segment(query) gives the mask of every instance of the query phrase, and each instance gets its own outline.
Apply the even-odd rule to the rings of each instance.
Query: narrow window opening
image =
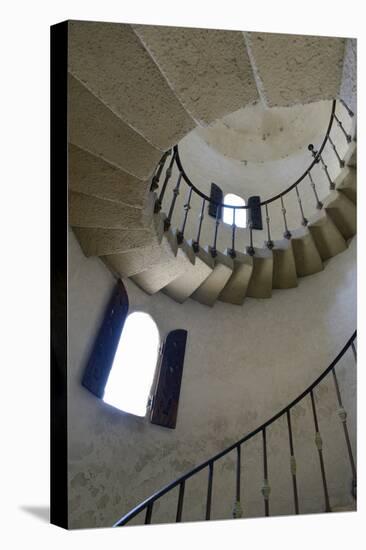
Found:
[[[142,417],[146,415],[148,400],[154,377],[158,356],[160,339],[158,329],[152,317],[146,313],[140,312],[134,312],[129,315],[126,320],[118,345],[110,373],[107,381],[103,398],[104,402],[128,413]]]
[[[247,213],[246,209],[237,209],[235,216],[235,224],[237,227],[244,228],[247,226]],[[245,200],[237,195],[233,194],[227,194],[224,198],[224,203],[229,205],[236,206],[245,206]],[[223,208],[223,221],[227,224],[232,225],[234,221],[234,210],[230,208]]]

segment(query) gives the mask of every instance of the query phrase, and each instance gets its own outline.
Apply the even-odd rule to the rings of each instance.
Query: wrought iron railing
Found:
[[[353,494],[356,499],[357,472],[347,424],[347,413],[344,407],[336,370],[338,364],[347,351],[351,350],[356,363],[357,359],[355,344],[356,332],[354,333],[337,356],[321,375],[304,391],[288,405],[256,429],[243,437],[219,453],[197,466],[145,500],[117,521],[114,526],[124,526],[137,516],[144,513],[144,524],[151,524],[153,517],[154,503],[162,497],[177,487],[179,488],[175,520],[181,522],[184,504],[185,482],[203,470],[208,470],[205,519],[210,521],[212,504],[212,491],[214,472],[214,465],[222,458],[230,453],[234,452],[236,456],[236,474],[234,496],[233,518],[242,517],[241,498],[241,477],[242,473],[241,460],[241,450],[248,441],[260,434],[262,441],[263,473],[264,484],[261,488],[264,504],[264,516],[270,516],[270,496],[271,490],[268,472],[267,437],[267,428],[283,417],[286,417],[288,433],[290,463],[289,474],[292,480],[294,507],[295,514],[299,514],[301,510],[297,481],[296,462],[291,417],[291,413],[294,407],[307,398],[310,398],[314,427],[314,440],[318,454],[324,500],[324,510],[329,513],[331,510],[323,452],[323,443],[319,428],[318,413],[315,396],[319,383],[329,375],[333,378],[336,397],[338,405],[338,413],[343,429],[345,441],[345,451],[348,455],[350,471],[353,481]]]
[[[172,149],[164,153],[157,167],[151,183],[151,191],[157,191],[157,197],[154,210],[156,214],[161,211],[164,199],[166,200],[170,180],[173,173],[173,168],[177,169],[178,174],[176,183],[172,190],[172,198],[167,210],[167,215],[164,221],[164,230],[166,231],[170,228],[178,197],[182,190],[182,181],[186,186],[186,199],[183,207],[184,212],[181,224],[177,232],[177,241],[181,244],[185,236],[193,195],[197,196],[201,201],[200,211],[196,235],[193,241],[194,251],[199,252],[205,208],[208,204],[215,205],[217,213],[213,231],[212,243],[209,248],[213,257],[217,256],[217,243],[221,222],[221,214],[224,208],[233,209],[233,222],[231,226],[231,236],[228,248],[233,259],[236,255],[236,240],[238,227],[235,222],[237,210],[250,210],[250,205],[235,206],[216,201],[196,187],[185,171],[179,153],[178,144]],[[301,225],[306,227],[309,221],[305,215],[299,185],[305,182],[311,186],[315,201],[315,208],[319,210],[323,209],[323,204],[319,199],[316,183],[312,173],[314,166],[320,163],[328,182],[330,191],[335,189],[335,185],[329,173],[328,167],[323,156],[324,149],[328,145],[335,156],[340,167],[343,168],[344,162],[331,136],[331,132],[335,121],[348,145],[352,140],[352,136],[347,132],[336,111],[337,101],[333,99],[329,123],[323,140],[318,150],[315,149],[313,144],[309,144],[308,148],[312,156],[312,160],[308,167],[298,179],[279,193],[257,204],[257,208],[264,208],[264,217],[266,224],[266,239],[265,244],[268,249],[273,249],[274,243],[271,234],[271,220],[268,206],[276,202],[280,204],[284,228],[283,236],[287,239],[291,239],[292,235],[287,223],[285,199],[292,191],[296,193]],[[246,247],[246,252],[251,255],[255,255],[255,249],[253,245],[253,225],[250,221],[248,225],[250,241]],[[343,101],[341,101],[351,119],[355,115]],[[160,186],[160,182],[166,164],[165,176]]]

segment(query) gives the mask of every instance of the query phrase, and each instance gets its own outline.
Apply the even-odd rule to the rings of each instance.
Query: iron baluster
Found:
[[[344,106],[348,113],[351,118],[355,115],[354,114],[352,110],[351,110],[343,99],[340,99],[341,104]]]
[[[255,250],[253,244],[253,225],[252,221],[249,222],[250,238],[250,244],[246,249],[247,253],[251,256],[254,256],[255,254]]]
[[[180,192],[179,190],[182,177],[182,173],[180,171],[177,182],[176,186],[173,191],[173,197],[172,201],[167,218],[164,221],[164,231],[166,231],[170,228],[171,224],[171,221],[176,202]]]
[[[328,138],[328,139],[331,146],[338,160],[340,168],[342,168],[345,166],[345,162],[340,156],[332,139],[331,138],[330,134]]]
[[[350,136],[345,130],[342,123],[339,118],[338,118],[336,114],[334,114],[334,117],[337,122],[338,127],[340,128],[343,134],[346,139],[347,143],[350,143],[352,140],[351,134]]]
[[[180,483],[179,488],[179,492],[177,509],[176,518],[176,522],[181,522],[183,507],[184,496],[185,486],[185,482],[184,480]]]
[[[268,480],[268,470],[267,455],[266,434],[266,430],[265,426],[262,430],[263,453],[263,463],[264,479],[262,489],[261,491],[264,499],[265,511],[265,516],[269,516],[269,496],[271,491]]]
[[[316,410],[315,402],[313,390],[311,390],[310,394],[313,414],[315,430],[315,442],[318,452],[321,471],[322,480],[324,493],[325,503],[325,512],[330,512],[331,511],[330,507],[328,490],[327,485],[325,470],[323,454],[323,448],[322,439],[320,434]]]
[[[150,524],[151,522],[152,513],[153,507],[153,502],[150,502],[147,507],[146,510],[145,520],[145,524]]]
[[[289,436],[290,456],[290,468],[292,477],[293,487],[294,501],[295,509],[295,513],[299,515],[299,508],[298,495],[297,486],[296,471],[297,467],[294,452],[293,440],[292,431],[290,411],[289,408],[286,413],[287,417],[288,431]]]
[[[233,214],[232,233],[232,239],[231,248],[228,253],[233,259],[236,257],[235,247],[235,243],[236,223],[236,208],[233,208]]]
[[[281,195],[281,208],[284,220],[284,228],[285,226],[284,238],[289,239],[290,239],[292,235],[288,228],[286,214],[286,209],[284,205],[283,195],[282,197]]]
[[[158,199],[157,200],[155,204],[154,213],[156,213],[160,212],[167,185],[172,174],[173,165],[175,160],[176,155],[176,151],[174,151],[170,162],[167,170],[166,171],[164,182]]]
[[[319,199],[317,192],[315,183],[314,182],[310,171],[308,174],[315,197],[316,201],[316,208],[320,210],[323,206],[323,204]]]
[[[331,178],[330,177],[328,170],[328,168],[323,159],[322,155],[317,152],[314,148],[314,144],[309,144],[308,146],[309,152],[310,150],[314,159],[317,157],[320,161],[322,165],[322,167],[325,173],[329,183],[329,187],[331,191],[335,189],[335,185]]]
[[[206,520],[210,520],[211,513],[212,493],[213,472],[214,463],[210,461],[209,465],[208,486],[207,494],[206,507]]]
[[[301,198],[299,193],[298,186],[295,187],[297,198],[301,214],[302,221],[302,225],[306,227],[308,223],[308,221],[305,216],[304,213]]]
[[[266,243],[265,243],[268,249],[273,249],[274,245],[274,243],[272,239],[271,240],[270,224],[270,220],[268,206],[267,204],[265,205],[266,215],[267,235],[267,239]]]
[[[167,158],[171,153],[171,150],[168,150],[168,151],[164,153],[158,164],[156,171],[152,179],[151,185],[150,187],[150,191],[154,191],[158,188],[161,174],[165,163]]]
[[[216,213],[215,227],[214,234],[214,240],[213,245],[210,249],[210,252],[213,258],[217,256],[217,243],[218,233],[220,222],[220,209],[217,208]]]
[[[200,245],[199,246],[201,232],[203,220],[204,218],[204,212],[205,204],[206,200],[204,199],[202,200],[202,204],[201,211],[199,217],[199,223],[197,237],[195,241],[193,242],[192,246],[195,253],[198,253]]]
[[[320,435],[315,405],[314,394],[315,389],[323,379],[329,375],[352,345],[354,342],[357,334],[355,331],[350,338],[330,364],[314,382],[284,408],[251,432],[246,434],[234,443],[225,448],[215,455],[198,465],[182,476],[170,483],[146,500],[131,510],[116,522],[113,526],[117,527],[125,525],[142,512],[146,513],[145,519],[150,524],[153,506],[153,503],[179,486],[179,491],[177,513],[177,518],[180,519],[183,504],[184,490],[184,484],[186,480],[191,478],[200,472],[209,468],[208,477],[208,485],[206,505],[206,511],[209,519],[210,515],[212,496],[213,474],[213,467],[215,462],[230,453],[236,450],[237,454],[236,487],[236,497],[240,497],[240,477],[241,465],[240,448],[246,442],[262,433],[263,443],[263,462],[264,482],[261,491],[265,501],[269,499],[270,491],[270,487],[268,481],[268,470],[266,440],[266,429],[292,410],[298,403],[302,403],[307,399],[310,393],[313,412],[315,428],[315,441],[320,457],[322,454],[322,443]],[[289,430],[290,451],[292,458],[295,454],[293,448],[291,424]],[[325,480],[324,464],[323,463],[322,475]],[[327,498],[327,509],[330,510],[329,501]],[[340,415],[342,420],[344,419],[343,410]],[[269,514],[269,502],[267,507]]]
[[[347,423],[347,413],[343,406],[343,404],[340,391],[337,376],[333,367],[332,371],[337,397],[339,407],[338,411],[337,411],[343,427],[346,443],[348,453],[353,477],[353,488],[355,492],[357,483],[357,477],[355,464],[351,445],[349,435]]]
[[[357,353],[356,348],[354,342],[352,342],[351,346],[355,361],[357,362]]]
[[[234,508],[233,513],[233,519],[237,519],[242,517],[241,496],[241,446],[240,444],[236,446],[237,454],[236,477],[236,496]]]
[[[190,204],[193,190],[194,189],[190,188],[188,194],[187,201],[184,206],[185,213],[181,229],[177,232],[177,240],[178,244],[182,243],[184,239],[184,234],[188,216],[189,212],[191,208]]]

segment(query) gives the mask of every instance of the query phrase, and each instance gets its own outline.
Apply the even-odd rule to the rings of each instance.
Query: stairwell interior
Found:
[[[302,392],[328,366],[352,334],[356,323],[356,44],[352,39],[314,37],[69,21],[69,249],[70,319],[69,456],[70,526],[75,527],[109,526],[154,492],[260,425]],[[180,324],[189,334],[177,429],[170,432],[104,406],[81,388],[80,377],[116,277],[124,280],[132,310],[149,312],[163,335]],[[340,426],[332,380],[325,379],[317,390],[331,508],[354,507],[351,477]],[[324,511],[321,479],[311,430],[311,400],[294,408],[293,427],[298,460],[298,479],[302,513]],[[262,206],[263,230],[237,229],[207,215],[207,202],[190,187],[190,182],[209,198],[211,182],[218,183],[225,194],[232,192],[245,198],[258,194],[263,202],[284,192],[305,173],[299,184],[274,201]],[[266,433],[271,484],[271,515],[294,514],[287,456],[287,427],[282,420]],[[242,517],[263,516],[261,438],[253,438],[242,452]],[[227,455],[215,470],[211,519],[233,518],[236,456]],[[353,355],[349,349],[339,363],[339,376],[352,444],[356,448],[356,372]],[[207,471],[201,471],[185,489],[184,521],[205,519]],[[154,505],[153,522],[174,522],[178,487]],[[130,523],[145,523],[138,516]]]

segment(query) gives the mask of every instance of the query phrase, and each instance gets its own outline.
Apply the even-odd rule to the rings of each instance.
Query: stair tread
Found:
[[[206,279],[191,296],[191,298],[205,305],[213,306],[230,277],[234,268],[233,260],[226,255],[218,251],[216,257],[212,259],[214,262],[212,271]],[[209,252],[209,247],[206,247],[206,251]]]
[[[299,285],[298,284],[295,259],[291,242],[289,239],[282,239],[280,240],[275,240],[272,250],[273,258],[273,270],[272,289],[278,289],[293,288]]]
[[[166,294],[178,302],[182,303],[189,298],[198,287],[205,281],[212,271],[214,266],[214,263],[211,256],[201,248],[196,254],[193,251],[192,244],[193,243],[184,241],[181,246],[185,249],[186,252],[193,252],[193,258],[193,262],[187,264],[183,273],[162,289],[162,292]]]
[[[252,272],[253,268],[253,258],[247,254],[239,253],[239,251],[233,261],[233,271],[228,281],[219,296],[219,300],[237,305],[242,305],[246,296],[247,290]],[[228,249],[225,254],[228,255]]]
[[[319,211],[309,221],[308,227],[322,260],[326,260],[333,257],[347,248],[346,242],[342,235],[334,223],[326,210],[323,209]]]
[[[152,268],[157,265],[163,267],[165,264],[173,262],[175,257],[173,250],[166,240],[162,240],[161,242],[156,242],[145,247],[136,248],[119,254],[113,254],[102,256],[102,260],[115,272],[120,276],[125,277],[129,277]]]
[[[306,227],[302,227],[292,231],[291,245],[294,253],[297,277],[301,277],[320,272],[323,268],[322,260],[313,238],[308,228]]]
[[[195,127],[195,123],[183,107],[169,86],[166,80],[130,25],[111,23],[69,21],[69,71],[76,76],[122,120],[135,129],[151,143],[161,150],[166,150],[177,142]],[[146,101],[147,96],[153,97],[153,101]]]
[[[74,191],[69,192],[69,221],[71,226],[90,227],[98,227],[106,229],[141,229],[149,227],[152,221],[153,209],[152,197],[148,196],[146,201],[145,208],[138,208],[118,202],[112,200],[99,198],[95,196]]]
[[[168,27],[159,27],[148,25],[134,25],[134,29],[147,49],[150,53],[187,110],[200,123],[205,125],[258,99],[258,94],[252,71],[251,64],[244,43],[242,34],[234,31],[226,31],[224,42],[221,30]]]
[[[164,246],[169,246],[173,253],[172,258],[167,262],[162,265],[158,264],[132,277],[134,282],[149,294],[153,294],[165,287],[183,274],[186,270],[190,270],[193,265],[195,260],[193,251],[184,240],[181,246],[177,245],[176,233],[170,229],[162,234],[162,241]],[[164,217],[162,216],[158,218],[158,225]]]
[[[346,165],[350,167],[356,167],[357,165],[357,144],[355,140],[353,140],[350,144],[346,153],[343,159]]]
[[[273,252],[267,248],[254,247],[253,264],[253,268],[247,290],[247,296],[254,298],[270,298],[272,294],[273,264]]]
[[[335,180],[335,185],[337,190],[341,192],[350,200],[355,204],[357,204],[357,178],[356,169],[348,166],[343,169]]]
[[[131,250],[153,245],[158,243],[155,232],[150,228],[142,229],[108,229],[88,227],[88,228],[74,226],[73,230],[79,242],[84,253],[87,257],[92,256],[100,256],[121,253]]]
[[[68,161],[69,189],[78,192],[94,196],[101,199],[115,200],[129,206],[139,208],[143,208],[148,194],[148,185],[147,181],[139,179],[109,163],[103,159],[70,143],[68,150]]]
[[[357,212],[355,204],[343,193],[337,190],[330,193],[324,202],[324,208],[329,216],[346,241],[347,240],[356,234],[357,227]]]
[[[267,107],[288,106],[318,101],[337,96],[342,79],[342,72],[345,44],[344,39],[329,37],[315,37],[299,35],[293,35],[290,48],[288,38],[280,34],[257,32],[245,32],[246,43],[250,56],[260,96]]]
[[[149,178],[161,157],[162,151],[153,146],[138,133],[119,118],[100,100],[93,94],[80,82],[69,73],[68,81],[69,87],[68,91],[69,107],[69,142],[103,159],[139,179],[145,180]]]

